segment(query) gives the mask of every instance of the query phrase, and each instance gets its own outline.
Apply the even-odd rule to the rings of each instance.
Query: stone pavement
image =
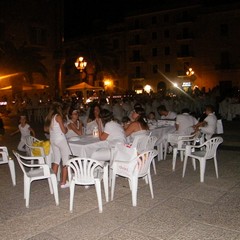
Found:
[[[114,201],[107,203],[103,200],[103,213],[98,214],[97,199],[94,187],[87,189],[83,187],[76,187],[73,213],[69,213],[69,189],[59,189],[60,205],[56,208],[53,196],[49,192],[47,181],[32,182],[29,209],[25,208],[25,203],[23,197],[23,179],[21,171],[16,161],[17,187],[12,187],[9,171],[7,165],[0,165],[0,190],[1,194],[0,203],[0,239],[14,240],[18,239],[44,240],[97,239],[101,240],[110,239],[167,239],[175,240],[198,239],[216,239],[220,240],[233,239],[240,239],[240,203],[239,199],[240,193],[240,132],[238,128],[239,122],[227,122],[223,138],[227,139],[218,151],[219,179],[216,179],[213,161],[207,162],[204,184],[199,182],[199,165],[195,173],[189,161],[185,178],[181,178],[182,170],[182,164],[178,159],[175,173],[171,171],[171,155],[166,156],[168,160],[157,162],[157,175],[152,174],[155,199],[151,199],[149,188],[143,180],[139,180],[138,199],[138,207],[131,207],[131,196],[127,180],[117,177]],[[16,129],[17,123],[15,119],[10,120],[7,124],[7,134],[1,140],[1,145],[7,145],[9,150],[15,149],[20,136],[9,137],[9,133]],[[42,136],[41,125],[32,124],[36,131],[38,137]]]

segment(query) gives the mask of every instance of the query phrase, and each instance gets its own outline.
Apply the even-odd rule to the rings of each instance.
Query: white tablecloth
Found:
[[[94,137],[91,135],[85,135],[87,136],[82,136],[74,139],[74,141],[71,140],[71,138],[68,142],[73,155],[81,157],[88,157],[90,158],[93,153],[97,150],[103,148],[109,148],[109,143],[106,141],[100,141],[99,138]]]
[[[158,141],[160,141],[164,139],[168,139],[167,138],[168,133],[172,133],[176,131],[176,130],[175,126],[160,126],[162,127],[158,127],[154,129],[151,129],[150,131],[152,136],[156,136],[158,139]]]

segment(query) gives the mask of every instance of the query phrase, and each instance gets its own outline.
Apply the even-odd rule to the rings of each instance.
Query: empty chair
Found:
[[[47,164],[45,164],[43,157],[29,157],[23,156],[14,151],[13,152],[23,172],[24,176],[24,198],[26,202],[26,206],[28,209],[29,205],[30,193],[31,182],[32,182],[36,180],[40,180],[47,179],[48,181],[51,194],[54,194],[56,205],[59,205],[59,202],[58,189],[56,176],[52,171]],[[38,164],[31,164],[32,160],[38,162]]]
[[[180,157],[182,162],[183,160],[183,158],[186,147],[186,145],[193,144],[194,144],[196,139],[197,135],[195,132],[194,134],[186,136],[176,135],[176,142],[177,142],[173,147],[173,151],[172,166],[172,170],[175,171],[176,161],[177,157],[177,153],[180,152]]]
[[[81,185],[85,186],[94,185],[96,189],[98,202],[99,212],[102,213],[102,202],[101,185],[101,181],[103,178],[106,201],[107,202],[109,201],[108,192],[108,163],[104,162],[100,162],[96,160],[85,158],[76,157],[71,159],[67,162],[68,170],[68,174],[70,185],[70,210],[72,213],[73,209],[73,202],[75,187],[75,185]]]
[[[194,170],[196,170],[196,166],[195,159],[199,160],[200,166],[200,182],[204,182],[204,178],[206,165],[206,160],[213,159],[214,159],[215,170],[216,172],[216,176],[218,179],[218,172],[217,159],[216,155],[218,146],[223,142],[223,138],[221,137],[215,137],[211,139],[198,146],[186,146],[185,156],[184,161],[182,178],[183,177],[185,176],[186,167],[188,158],[192,158]],[[201,151],[196,151],[194,150],[198,149]]]
[[[151,150],[155,150],[154,149],[156,145],[156,143],[158,139],[156,136],[149,136],[149,138],[148,138],[146,147],[145,151]],[[154,157],[152,161],[154,173],[156,176],[157,172],[156,174],[156,168],[155,159]]]
[[[115,187],[116,175],[128,178],[131,191],[132,191],[132,205],[135,206],[137,205],[137,196],[138,182],[138,178],[143,178],[147,177],[148,182],[150,187],[151,197],[154,198],[152,183],[150,169],[150,165],[153,159],[157,154],[157,150],[151,150],[144,152],[139,155],[130,161],[114,161],[112,167],[112,177],[111,196],[111,200],[113,200]]]
[[[0,165],[3,164],[8,164],[10,172],[13,185],[14,187],[16,184],[16,180],[15,165],[13,160],[11,159],[10,159],[7,147],[3,146],[0,146]]]

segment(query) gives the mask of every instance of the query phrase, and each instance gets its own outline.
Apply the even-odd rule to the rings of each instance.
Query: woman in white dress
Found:
[[[70,108],[69,115],[69,120],[67,124],[68,131],[67,131],[66,135],[67,139],[78,136],[83,135],[83,131],[82,124],[79,119],[79,115],[77,110],[71,109]]]
[[[99,135],[99,139],[102,141],[107,141],[109,145],[109,148],[105,149],[100,149],[92,154],[91,158],[98,160],[102,160],[106,161],[111,159],[111,154],[110,149],[119,143],[125,144],[126,143],[126,139],[125,132],[123,128],[118,122],[114,120],[113,115],[113,113],[106,109],[103,109],[100,114],[100,116],[102,120],[101,122],[97,120]],[[103,121],[103,126],[102,128],[102,123]]]
[[[125,133],[128,138],[129,136],[129,142],[133,142],[135,136],[140,135],[146,135],[149,133],[149,129],[144,109],[141,107],[135,107],[134,112],[133,110],[132,115],[131,117],[134,121],[129,124],[125,129]]]
[[[45,120],[44,128],[44,132],[45,131],[50,133],[50,141],[53,153],[54,159],[54,163],[52,164],[52,168],[55,174],[57,174],[60,163],[62,160],[62,165],[61,188],[64,188],[69,187],[69,183],[67,181],[67,169],[66,164],[69,159],[70,151],[66,138],[65,134],[67,133],[68,129],[64,125],[63,118],[62,105],[59,103],[53,103]]]

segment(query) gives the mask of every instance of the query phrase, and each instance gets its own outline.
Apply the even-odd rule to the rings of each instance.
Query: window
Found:
[[[189,45],[184,44],[182,45],[181,46],[181,56],[187,56],[185,57],[190,56]]]
[[[165,24],[167,22],[169,22],[169,16],[170,15],[166,14],[164,16],[164,20]]]
[[[136,78],[140,78],[141,76],[141,67],[140,66],[136,66],[135,71]]]
[[[45,29],[38,27],[31,27],[30,32],[30,43],[32,44],[39,45],[43,45],[47,43],[47,34],[46,29]]]
[[[158,49],[157,48],[153,48],[152,51],[152,56],[154,57],[158,56]]]
[[[152,24],[157,24],[157,18],[158,17],[154,16],[152,18]]]
[[[140,44],[140,36],[139,35],[135,35],[134,38],[134,44]]]
[[[157,40],[157,32],[152,32],[152,40]]]
[[[229,36],[229,28],[227,24],[221,24],[220,27],[220,36],[225,36],[223,37],[228,36]]]
[[[154,65],[152,65],[152,72],[155,74],[159,73],[158,72],[158,65],[156,64]]]
[[[119,49],[119,39],[114,39],[113,42],[113,49]]]
[[[171,71],[170,66],[170,64],[165,64],[165,72],[168,73]]]
[[[133,53],[133,61],[139,61],[140,59],[140,51],[138,50],[134,50]]]
[[[230,67],[230,63],[229,58],[230,60],[229,53],[230,52],[221,52],[221,68],[224,69],[228,69]]]
[[[166,46],[168,47],[165,47],[164,51],[165,55],[165,56],[170,55],[170,47]]]
[[[169,30],[167,28],[164,32],[164,36],[165,38],[169,38],[170,36]]]
[[[135,19],[134,24],[134,28],[137,29],[138,29],[140,25],[139,20],[140,19]]]

